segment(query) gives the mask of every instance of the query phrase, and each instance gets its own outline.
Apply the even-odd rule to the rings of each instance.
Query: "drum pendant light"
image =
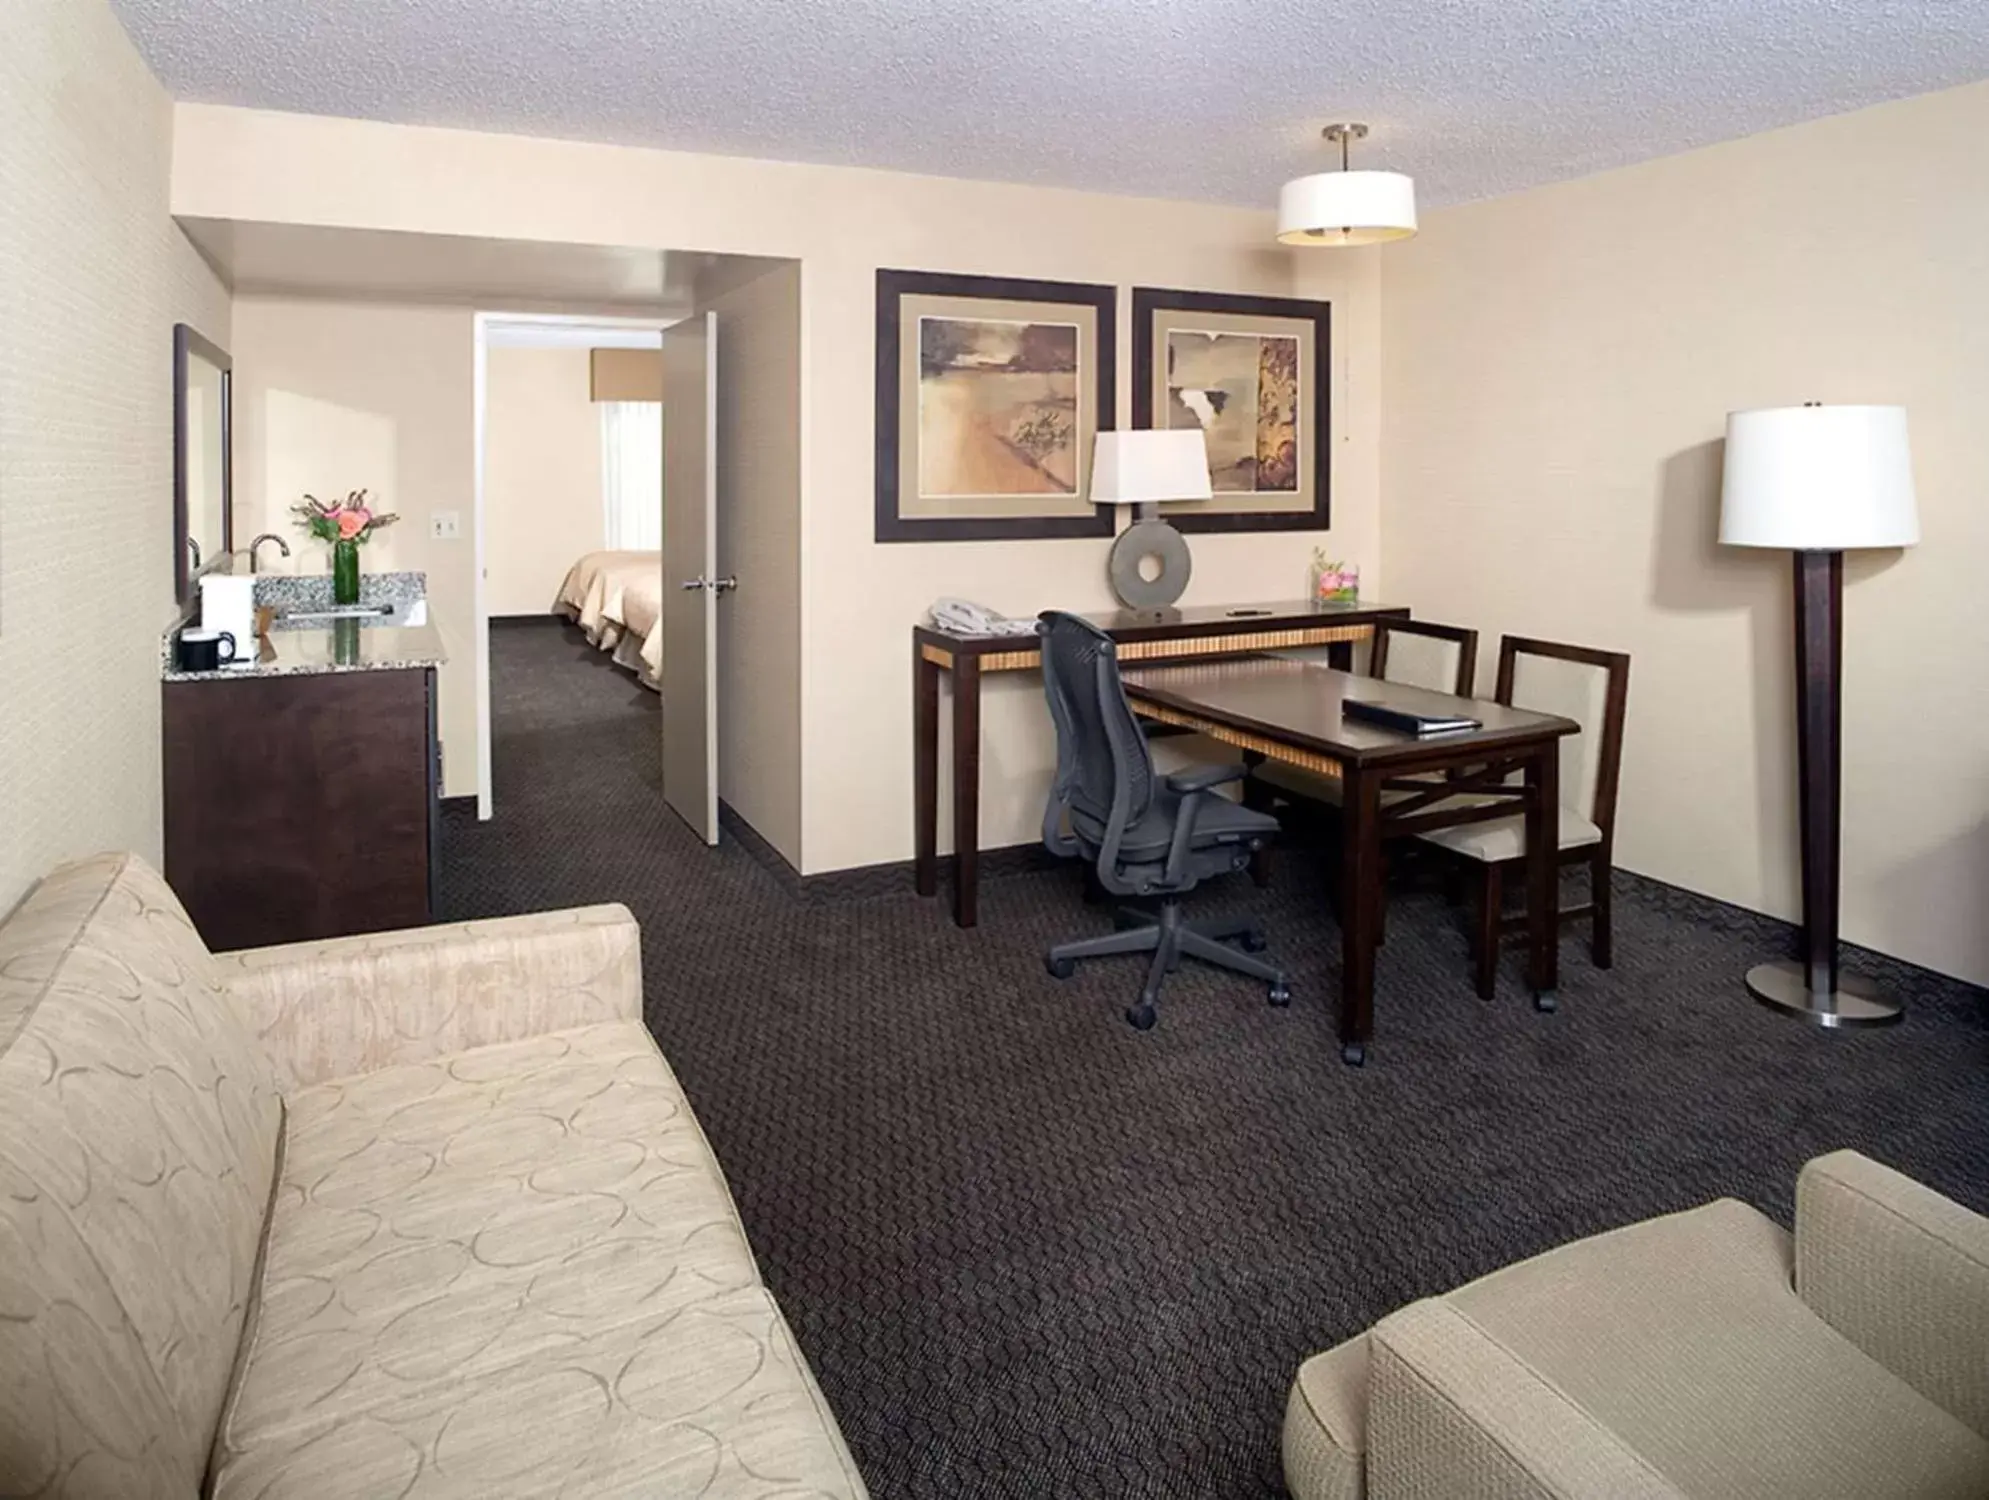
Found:
[[[1337,123],[1324,127],[1323,138],[1340,146],[1341,170],[1297,178],[1285,183],[1280,193],[1278,239],[1283,244],[1305,246],[1358,246],[1403,239],[1416,234],[1417,224],[1413,180],[1405,174],[1383,171],[1352,171],[1349,166],[1349,144],[1368,135],[1368,126],[1360,123]]]

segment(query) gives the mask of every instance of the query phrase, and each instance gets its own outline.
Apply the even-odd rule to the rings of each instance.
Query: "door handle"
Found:
[[[734,574],[718,579],[707,579],[701,576],[683,582],[680,586],[683,591],[709,590],[715,593],[722,593],[736,590],[739,582]]]

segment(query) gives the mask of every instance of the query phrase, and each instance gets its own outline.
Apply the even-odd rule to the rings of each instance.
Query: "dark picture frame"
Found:
[[[880,268],[876,275],[875,456],[875,539],[878,543],[1109,537],[1117,525],[1113,507],[1089,504],[1090,435],[1116,426],[1117,290],[1115,286]],[[1075,373],[1080,396],[1089,391],[1089,422],[1080,419],[1063,451],[1074,464],[1076,493],[1046,499],[1043,514],[1028,514],[1028,495],[1003,496],[1000,507],[1017,511],[1014,515],[965,514],[958,516],[908,513],[908,502],[932,504],[918,493],[918,473],[904,473],[906,451],[920,439],[906,434],[907,298],[945,299],[953,303],[984,301],[991,306],[1021,304],[1068,306],[1090,328]],[[921,332],[914,321],[909,333],[916,339]],[[916,422],[919,407],[909,408]]]
[[[1311,505],[1302,509],[1208,511],[1172,505],[1162,507],[1162,516],[1182,533],[1217,533],[1324,530],[1331,524],[1331,302],[1279,297],[1135,287],[1132,294],[1133,336],[1132,424],[1137,430],[1155,427],[1155,320],[1160,313],[1211,314],[1229,318],[1277,319],[1308,324],[1312,332],[1312,357],[1301,373],[1313,386],[1308,394],[1301,387],[1300,399],[1311,411],[1312,451],[1304,466],[1311,480]]]

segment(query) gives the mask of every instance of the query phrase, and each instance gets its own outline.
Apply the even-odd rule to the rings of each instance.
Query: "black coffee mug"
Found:
[[[232,633],[225,631],[183,630],[178,639],[178,669],[185,672],[214,671],[236,659],[236,642]]]

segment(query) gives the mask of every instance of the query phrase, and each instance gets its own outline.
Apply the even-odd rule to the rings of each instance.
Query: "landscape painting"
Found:
[[[1111,536],[1119,519],[1114,509],[1093,503],[1090,494],[1092,449],[1100,426],[1111,427],[1115,409],[1117,290],[1113,286],[882,268],[876,273],[875,540],[891,543]]]
[[[1300,473],[1299,408],[1299,340],[1293,336],[1170,328],[1166,334],[1167,404],[1164,426],[1170,429],[1197,427],[1204,432],[1209,452],[1212,486],[1217,494],[1297,493]]]
[[[1077,324],[929,316],[919,318],[918,381],[918,450],[920,495],[927,497],[1077,495],[1079,486],[1079,329]]]

